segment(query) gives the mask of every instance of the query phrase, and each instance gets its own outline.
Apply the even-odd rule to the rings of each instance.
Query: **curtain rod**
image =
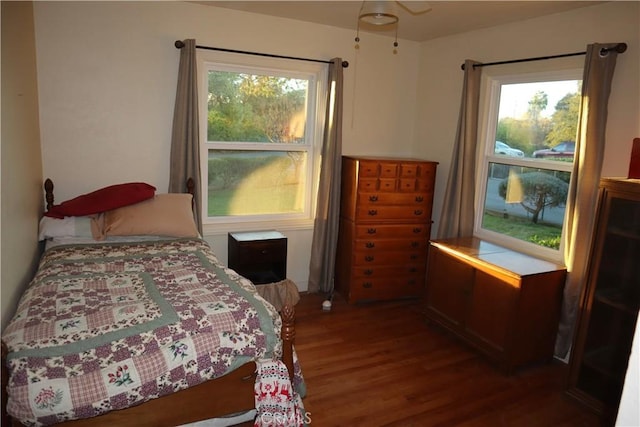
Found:
[[[579,52],[563,54],[548,56],[528,58],[495,62],[487,63],[482,63],[474,64],[472,68],[515,63],[516,63],[551,59],[581,55],[585,55],[586,51],[582,52]],[[619,53],[624,53],[627,48],[627,43],[619,43],[615,46],[610,48],[602,48],[600,51],[601,55],[611,51],[615,51]],[[464,62],[461,66],[461,69],[464,70],[465,68]]]
[[[200,49],[220,51],[234,53],[253,55],[260,56],[276,58],[297,60],[314,62],[325,63],[329,64],[331,61],[308,58],[287,56],[278,55],[274,54],[270,54],[255,52],[230,49],[196,45],[196,48]],[[180,40],[176,40],[174,44],[176,48],[180,49],[185,46],[184,42]],[[348,61],[342,61],[342,68],[348,68],[349,64]]]

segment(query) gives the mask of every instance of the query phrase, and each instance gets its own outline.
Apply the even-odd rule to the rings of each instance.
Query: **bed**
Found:
[[[2,336],[2,425],[135,426],[176,426],[256,409],[256,425],[273,424],[275,413],[289,425],[302,425],[304,384],[293,346],[295,336],[293,307],[285,306],[280,312],[258,295],[254,284],[221,264],[207,243],[194,231],[191,194],[160,195],[146,187],[127,187],[127,198],[116,192],[85,195],[81,206],[66,205],[74,215],[83,212],[89,200],[93,214],[69,217],[55,210],[66,204],[54,205],[53,182],[45,181],[47,209],[40,228],[48,214],[63,222],[73,217],[77,236],[54,236],[67,233],[51,227],[37,271]],[[179,224],[189,215],[186,228]]]

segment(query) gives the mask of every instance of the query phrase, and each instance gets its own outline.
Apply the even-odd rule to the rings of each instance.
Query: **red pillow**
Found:
[[[52,207],[44,215],[56,218],[63,218],[66,216],[84,216],[99,213],[137,203],[154,197],[156,188],[148,184],[136,182],[113,185],[74,198]]]

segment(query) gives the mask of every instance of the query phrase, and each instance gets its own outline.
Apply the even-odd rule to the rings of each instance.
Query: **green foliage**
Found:
[[[530,236],[529,240],[533,243],[537,244],[537,245],[546,247],[554,249],[559,249],[561,236],[542,237],[537,235]]]
[[[556,207],[565,203],[568,192],[568,183],[550,173],[544,172],[528,172],[521,174],[515,174],[508,178],[503,179],[499,185],[499,195],[506,200],[507,189],[509,184],[509,180],[517,180],[510,185],[519,185],[522,190],[522,197],[520,204],[526,211],[532,215],[531,221],[537,225],[540,213],[547,207]]]
[[[214,141],[270,142],[289,143],[302,139],[304,132],[304,120],[300,121],[298,117],[304,114],[306,99],[306,81],[270,76],[218,71],[211,71],[208,76],[208,139]]]
[[[546,144],[550,147],[564,141],[575,141],[577,134],[577,119],[579,112],[581,97],[580,93],[566,94],[556,105],[555,111],[552,117],[552,127],[545,140]]]
[[[577,125],[581,96],[579,88],[576,92],[566,94],[555,106],[555,110],[550,118],[541,117],[540,113],[548,106],[548,95],[541,91],[536,92],[528,103],[529,107],[526,115],[522,118],[504,117],[499,120],[496,131],[496,140],[502,141],[514,148],[518,148],[530,156],[535,150],[547,148],[563,141],[576,141]]]

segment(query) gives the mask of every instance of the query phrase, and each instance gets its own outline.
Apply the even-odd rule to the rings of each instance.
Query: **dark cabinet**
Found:
[[[276,231],[256,231],[252,232],[239,232],[229,233],[228,240],[228,267],[250,280],[255,284],[263,284],[277,282],[286,279],[287,240],[284,235]]]
[[[640,180],[606,178],[601,180],[597,218],[591,252],[591,260],[586,283],[582,293],[580,312],[571,355],[568,394],[602,415],[605,424],[614,424],[623,387],[640,304]]]

